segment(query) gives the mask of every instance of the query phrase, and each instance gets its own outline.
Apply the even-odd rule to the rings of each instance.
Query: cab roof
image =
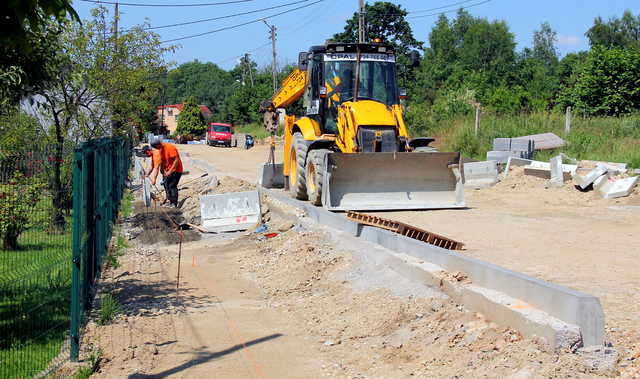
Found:
[[[320,45],[312,46],[309,51],[311,53],[322,53],[329,52],[327,53],[342,52],[355,52],[359,51],[363,53],[394,53],[394,50],[393,46],[381,43],[364,43],[362,44],[358,43],[336,42],[328,42],[324,45]]]

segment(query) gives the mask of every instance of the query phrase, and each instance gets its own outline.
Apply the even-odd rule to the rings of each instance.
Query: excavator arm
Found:
[[[276,110],[279,108],[285,108],[292,104],[296,101],[303,95],[306,83],[306,72],[300,70],[295,68],[283,82],[281,87],[270,100],[267,100],[261,104],[260,111],[264,113],[263,119],[265,128],[271,132],[276,132],[278,125],[278,118]]]

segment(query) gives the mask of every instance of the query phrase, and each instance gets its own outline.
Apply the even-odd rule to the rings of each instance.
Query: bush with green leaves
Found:
[[[0,184],[0,237],[2,238],[3,248],[9,250],[16,250],[18,247],[18,237],[30,226],[30,216],[34,208],[41,197],[43,184],[33,178],[28,178],[19,172],[15,172],[11,178],[5,183]]]
[[[205,134],[206,128],[205,121],[198,105],[193,97],[189,97],[183,104],[183,108],[179,115],[176,134],[182,136],[199,137]]]

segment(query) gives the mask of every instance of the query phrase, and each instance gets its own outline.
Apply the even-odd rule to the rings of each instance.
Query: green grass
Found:
[[[45,199],[38,204],[31,214],[31,227],[18,238],[19,250],[13,251],[0,250],[0,327],[3,331],[0,341],[0,377],[17,377],[32,376],[46,368],[51,360],[59,354],[69,326],[69,306],[71,279],[71,220],[67,217],[68,231],[63,234],[51,234],[47,233],[49,199]]]
[[[132,206],[134,201],[134,196],[132,192],[128,190],[125,190],[123,197],[121,201],[120,208],[122,217],[126,218],[130,217],[133,210]]]
[[[120,232],[118,229],[114,229],[115,240],[110,247],[106,256],[106,263],[107,267],[116,268],[120,268],[119,257],[124,255],[126,250],[129,246],[125,237]]]
[[[107,293],[102,296],[101,301],[101,306],[99,312],[99,316],[98,323],[101,325],[105,325],[111,323],[118,314],[121,313],[120,305],[115,297],[111,293]]]
[[[478,136],[474,136],[474,116],[438,122],[429,128],[429,133],[445,141],[442,150],[459,151],[466,157],[485,160],[487,151],[491,150],[493,139],[499,137],[515,137],[532,134],[552,132],[566,140],[566,146],[556,150],[537,153],[536,159],[547,160],[552,156],[562,152],[573,158],[579,159],[600,160],[626,163],[635,168],[640,167],[640,114],[617,118],[611,117],[589,118],[573,117],[571,133],[564,135],[564,115],[541,113],[537,114],[502,116],[487,114],[482,115]]]
[[[264,127],[263,125],[257,123],[248,124],[239,126],[236,126],[235,131],[237,133],[244,133],[252,135],[256,139],[263,139],[269,137],[270,135]],[[279,129],[276,135],[282,135],[282,131]],[[239,141],[240,144],[244,144],[244,141]]]

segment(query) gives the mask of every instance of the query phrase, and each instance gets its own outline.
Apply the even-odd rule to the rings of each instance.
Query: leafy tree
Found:
[[[193,96],[197,103],[206,105],[211,109],[214,114],[219,113],[227,98],[231,94],[233,81],[231,73],[224,70],[212,63],[204,63],[196,61],[184,63],[168,73],[165,100],[166,104],[182,103],[188,96]]]
[[[429,48],[425,49],[425,58],[418,73],[416,83],[412,90],[412,95],[419,101],[426,101],[432,104],[441,88],[454,89],[469,89],[474,91],[480,100],[494,88],[505,85],[512,76],[516,61],[514,37],[504,21],[489,21],[483,18],[474,17],[464,10],[460,10],[456,18],[450,21],[445,15],[441,15],[429,35]]]
[[[0,220],[0,238],[2,239],[3,249],[14,250],[18,248],[17,240],[21,233],[28,228],[32,210],[39,200],[42,189],[42,185],[36,181],[25,177],[20,171],[16,171],[12,177],[6,183],[0,184]]]
[[[389,2],[382,2],[378,1],[371,5],[365,4],[365,22],[366,26],[365,41],[370,42],[375,38],[380,38],[386,43],[393,45],[396,51],[398,66],[398,70],[399,84],[406,87],[413,78],[409,56],[410,50],[422,48],[422,42],[415,39],[409,23],[406,21],[407,11],[400,6]],[[341,42],[358,42],[358,12],[348,19],[343,32],[334,35],[333,40]]]
[[[511,108],[511,112],[536,110],[541,111],[551,108],[556,97],[560,86],[558,75],[559,60],[556,46],[557,34],[546,21],[541,26],[539,30],[534,31],[532,49],[526,48],[517,56],[517,64],[509,84],[514,89],[513,98],[505,102],[514,105],[521,104],[520,108]],[[511,107],[503,107],[495,103],[496,108],[506,109]]]
[[[176,134],[182,136],[189,136],[194,137],[199,136],[205,133],[206,129],[205,121],[203,117],[200,109],[194,98],[195,97],[188,97],[183,104],[183,108],[180,113],[176,130]]]
[[[626,10],[621,18],[614,17],[605,22],[600,16],[594,20],[594,24],[585,34],[589,40],[592,47],[598,46],[608,48],[640,48],[640,13],[635,17],[631,11]]]
[[[32,116],[24,112],[15,109],[5,115],[0,115],[0,149],[9,150],[19,147],[32,146],[41,142],[45,142],[47,135],[40,130],[37,120]]]
[[[600,47],[595,47],[590,53],[577,79],[575,86],[571,91],[573,95],[572,99],[577,107],[587,114],[596,115],[609,115],[613,116],[632,112],[640,109],[640,49],[607,49]]]
[[[71,5],[72,1],[68,0],[32,0],[28,1],[18,0],[6,0],[0,4],[0,12],[3,20],[0,26],[0,45],[5,46],[9,45],[14,47],[19,46],[28,50],[31,41],[29,35],[46,29],[52,17],[61,22],[65,21],[68,14],[74,20],[79,21],[79,17]]]
[[[155,34],[144,31],[142,27],[136,27],[120,33],[117,39],[112,35],[105,38],[108,26],[104,21],[105,8],[99,8],[93,11],[93,20],[85,21],[84,26],[68,23],[59,38],[60,48],[55,56],[55,77],[46,88],[37,91],[38,98],[31,99],[36,103],[36,110],[42,123],[41,127],[50,137],[55,149],[51,186],[53,209],[51,230],[62,230],[66,227],[63,212],[65,205],[65,191],[63,177],[63,161],[65,146],[87,139],[108,135],[122,135],[131,133],[133,128],[140,125],[142,115],[147,114],[153,107],[151,101],[159,89],[155,76],[165,71],[162,55],[166,48],[160,47],[159,37]]]
[[[75,20],[79,20],[77,15],[71,6],[71,1],[65,0],[35,0],[29,1],[7,0],[0,3],[0,14],[2,18],[0,25],[0,113],[8,111],[10,107],[15,106],[20,98],[43,86],[52,79],[51,64],[58,48],[57,41],[57,36],[60,32],[60,23],[65,21],[67,15]]]
[[[553,72],[558,64],[558,53],[556,48],[557,38],[557,32],[553,30],[548,22],[544,22],[539,30],[534,31],[533,40],[533,57],[543,64],[549,72]]]

